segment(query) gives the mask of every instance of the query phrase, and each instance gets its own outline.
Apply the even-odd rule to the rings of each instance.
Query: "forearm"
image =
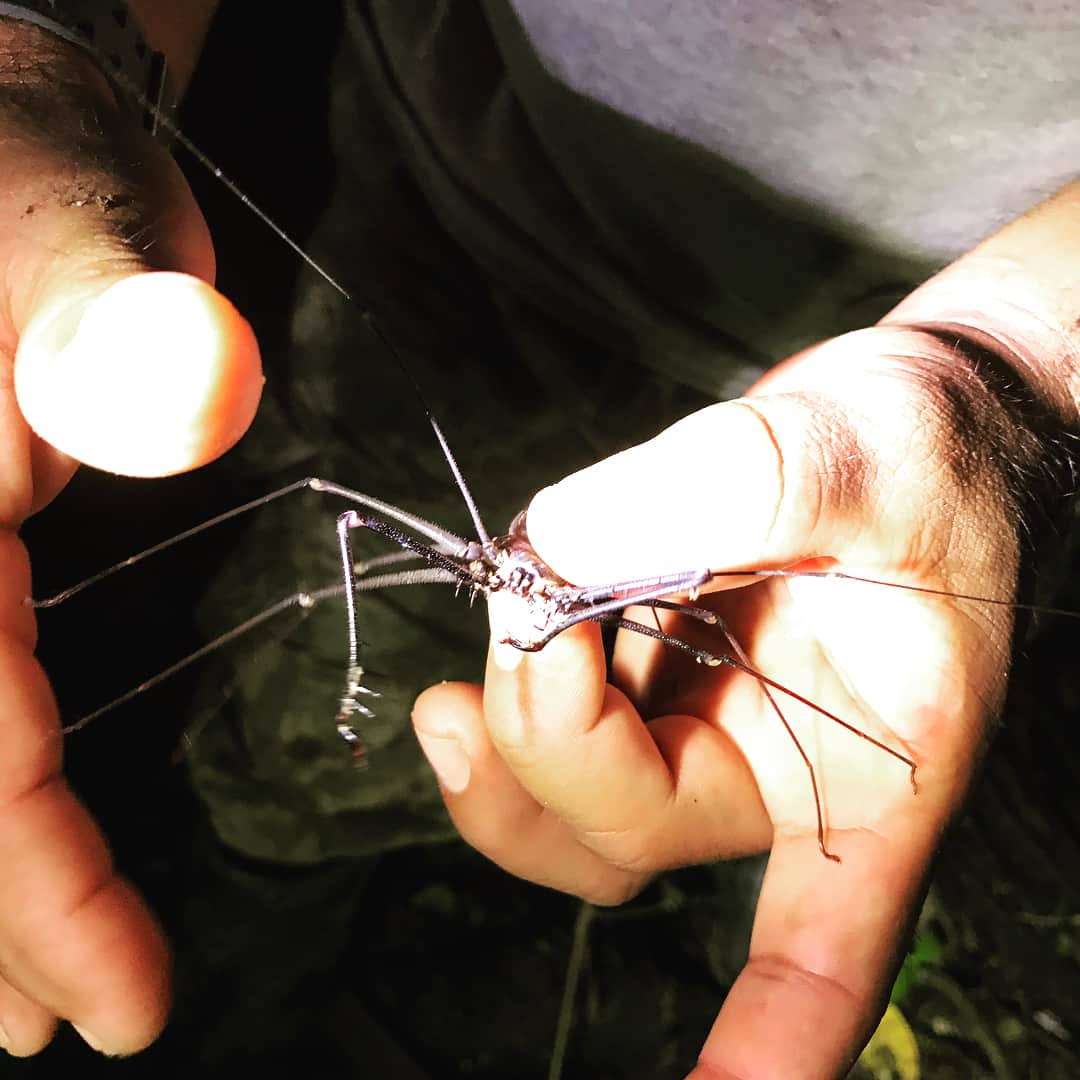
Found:
[[[1002,351],[1040,407],[1048,412],[1066,428],[1075,427],[1080,419],[1080,183],[1078,179],[986,240],[921,286],[884,318],[883,323],[930,324],[945,328],[954,327],[973,343]]]

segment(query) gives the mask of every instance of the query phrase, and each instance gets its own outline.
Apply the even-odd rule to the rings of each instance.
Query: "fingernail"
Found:
[[[71,1025],[77,1033],[91,1049],[101,1053],[106,1053],[103,1049],[103,1042],[91,1033],[77,1025]]]
[[[469,782],[471,771],[471,763],[461,744],[456,738],[422,733],[418,733],[418,740],[442,787],[452,794],[457,794],[465,790]]]
[[[5,1027],[0,1022],[0,1049],[8,1050],[11,1044],[10,1037]]]
[[[523,652],[509,643],[510,627],[514,625],[514,618],[521,616],[522,600],[506,593],[495,592],[488,596],[488,614],[492,637],[492,656],[497,667],[506,672],[514,672],[523,660]]]
[[[523,652],[509,643],[493,640],[492,645],[492,653],[495,664],[501,670],[508,673],[514,672],[520,665],[524,657]]]

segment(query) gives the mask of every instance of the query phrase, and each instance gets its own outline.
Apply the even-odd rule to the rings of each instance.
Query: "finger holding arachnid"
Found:
[[[511,772],[536,801],[567,822],[584,844],[617,866],[648,872],[693,861],[756,851],[768,845],[772,831],[752,774],[741,754],[725,732],[692,716],[664,716],[647,724],[619,689],[605,684],[606,670],[598,626],[580,623],[554,638],[540,651],[528,654],[511,672],[489,658],[484,699],[485,722],[493,744]]]
[[[448,811],[464,840],[505,870],[527,880],[605,905],[621,902],[636,894],[650,880],[648,874],[630,872],[614,866],[581,843],[568,824],[535,800],[520,784],[493,746],[484,721],[481,687],[460,683],[435,685],[419,696],[412,715],[419,742],[437,775]]]

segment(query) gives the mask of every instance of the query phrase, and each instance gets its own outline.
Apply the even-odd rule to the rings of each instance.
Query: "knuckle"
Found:
[[[531,807],[514,811],[504,807],[501,812],[493,813],[482,810],[464,815],[459,812],[452,812],[454,823],[464,841],[476,851],[510,872],[518,873],[524,858],[531,857],[531,845],[523,844],[522,839],[536,833],[547,811],[542,808]]]
[[[635,874],[624,871],[613,875],[609,872],[606,876],[606,880],[576,891],[577,895],[584,901],[599,907],[616,907],[633,899],[652,881],[653,874]]]
[[[651,835],[639,827],[615,831],[591,831],[581,835],[582,842],[615,869],[636,878],[649,877],[665,867],[665,860],[660,857],[660,850]]]

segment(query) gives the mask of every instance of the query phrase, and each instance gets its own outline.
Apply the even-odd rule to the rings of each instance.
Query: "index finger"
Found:
[[[625,693],[605,682],[605,664],[599,628],[585,622],[568,629],[508,672],[490,661],[483,690],[487,730],[503,761],[532,798],[568,824],[582,843],[615,866],[648,873],[676,865],[761,850],[768,843],[771,830],[754,779],[742,754],[724,730],[693,715],[660,715],[645,722]]]
[[[100,274],[87,287],[67,276],[43,298],[21,334],[15,368],[15,384],[21,411],[37,435],[75,460],[118,474],[145,476],[167,475],[206,464],[230,448],[250,426],[263,386],[258,348],[249,325],[226,299],[198,277],[172,272],[124,274],[102,291]]]
[[[22,599],[30,592],[26,554],[10,531],[0,532],[0,617],[0,799],[0,973],[0,1019],[9,1052],[22,1055],[39,1050],[50,1034],[49,1013],[78,1024],[88,1042],[112,1053],[134,1052],[153,1039],[163,1025],[168,1002],[169,959],[163,937],[132,888],[116,875],[104,840],[61,776],[61,740],[56,707],[43,672],[32,654],[33,628]]]
[[[833,840],[843,860],[839,864],[823,860],[811,836],[776,836],[760,896],[748,961],[728,995],[689,1080],[717,1080],[721,1077],[777,1076],[826,1079],[847,1074],[881,1012],[922,894],[933,846],[931,830],[898,838],[864,830],[843,832]]]

